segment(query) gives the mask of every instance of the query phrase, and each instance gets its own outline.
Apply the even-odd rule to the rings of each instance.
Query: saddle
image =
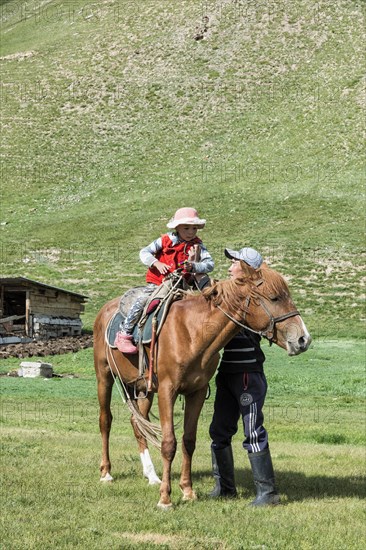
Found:
[[[135,327],[133,334],[133,338],[136,344],[150,344],[152,336],[152,321],[155,316],[157,322],[157,326],[156,335],[158,336],[165,320],[172,302],[182,298],[185,292],[183,289],[175,288],[176,282],[173,277],[165,280],[151,295],[143,311],[140,321]],[[144,287],[136,287],[126,292],[121,298],[118,310],[114,313],[109,322],[106,331],[106,338],[108,345],[112,348],[117,348],[114,344],[117,332],[120,330],[120,327],[128,313],[131,306],[143,291]]]

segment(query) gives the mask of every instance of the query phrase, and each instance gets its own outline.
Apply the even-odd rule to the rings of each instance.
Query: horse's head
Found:
[[[245,324],[265,337],[270,341],[287,350],[289,355],[296,355],[307,350],[311,342],[311,338],[303,321],[292,300],[287,284],[281,275],[263,263],[260,269],[256,270],[247,265],[243,269],[243,279],[236,280],[242,287],[242,293],[246,295],[246,302]]]
[[[266,338],[270,341],[287,350],[289,355],[296,355],[307,350],[311,342],[311,338],[302,319],[293,302],[287,284],[281,275],[263,263],[260,269],[254,269],[242,261],[242,276],[229,280],[216,282],[209,288],[203,291],[203,295],[238,325],[246,327]]]

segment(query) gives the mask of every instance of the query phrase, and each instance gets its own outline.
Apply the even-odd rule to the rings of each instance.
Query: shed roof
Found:
[[[11,285],[15,285],[24,286],[25,288],[29,288],[33,286],[51,289],[78,297],[83,299],[83,302],[89,298],[87,296],[82,294],[71,291],[54,286],[43,283],[24,277],[0,277],[0,286]]]

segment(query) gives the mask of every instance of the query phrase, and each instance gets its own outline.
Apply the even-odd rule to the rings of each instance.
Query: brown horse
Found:
[[[294,306],[285,280],[276,272],[263,263],[261,269],[255,270],[248,266],[243,278],[216,282],[201,294],[189,293],[181,300],[173,302],[159,337],[155,360],[158,382],[153,388],[159,395],[158,404],[161,428],[161,452],[163,464],[163,472],[158,507],[165,508],[172,506],[170,497],[171,489],[171,467],[176,451],[177,442],[174,431],[173,410],[177,395],[185,395],[184,432],[182,442],[182,465],[180,483],[184,501],[197,498],[192,488],[191,469],[192,456],[195,448],[198,418],[205,399],[208,383],[214,374],[219,360],[219,352],[244,325],[285,349],[289,355],[296,355],[308,349],[311,339],[300,315]],[[110,407],[112,388],[115,377],[120,376],[126,385],[136,383],[137,391],[146,389],[146,379],[138,380],[137,355],[125,355],[107,346],[105,339],[105,330],[108,322],[118,306],[118,298],[105,305],[98,314],[94,327],[94,356],[100,407],[100,427],[103,449],[101,465],[101,480],[112,480],[110,473],[109,440],[112,418]],[[131,421],[138,444],[145,475],[151,483],[158,482],[148,451],[146,438],[141,432],[133,414]],[[154,394],[150,392],[146,399],[138,399],[138,406],[143,416],[147,419]]]

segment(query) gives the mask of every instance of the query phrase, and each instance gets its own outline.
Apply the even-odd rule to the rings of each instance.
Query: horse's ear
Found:
[[[251,278],[253,273],[255,270],[249,265],[245,262],[244,261],[240,261],[240,265],[244,276],[246,277],[250,277]]]
[[[262,274],[261,269],[262,267],[266,267],[266,264],[262,263],[261,267],[256,269],[252,267],[246,263],[242,261],[241,262],[241,266],[244,276],[244,277],[249,278],[253,281],[257,281],[262,279]]]
[[[253,270],[252,280],[255,282],[256,286],[258,286],[263,283],[264,280],[263,277],[262,269],[267,270],[265,269],[269,269],[268,265],[264,262],[262,262],[261,266],[258,268]]]
[[[249,278],[253,280],[256,280],[260,275],[260,269],[256,269],[250,266],[250,265],[243,261],[240,262],[244,277]]]

